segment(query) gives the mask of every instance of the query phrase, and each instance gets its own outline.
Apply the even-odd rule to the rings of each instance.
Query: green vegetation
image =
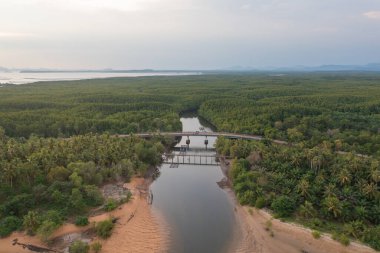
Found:
[[[307,148],[302,143],[289,146],[274,144],[267,142],[257,142],[237,140],[229,140],[220,137],[215,144],[218,152],[227,156],[240,154],[232,162],[230,174],[237,197],[241,204],[254,206],[260,200],[265,199],[265,206],[274,211],[276,217],[289,217],[314,229],[331,232],[336,231],[339,235],[335,239],[346,245],[351,237],[367,243],[379,250],[380,235],[374,231],[379,231],[380,223],[380,194],[378,188],[379,180],[378,176],[379,168],[379,160],[372,157],[362,157],[350,153],[344,154],[336,154],[333,148],[326,142],[312,148]]]
[[[321,237],[321,233],[319,231],[315,230],[312,231],[312,235],[315,239],[319,239]]]
[[[100,237],[104,239],[105,239],[111,236],[114,225],[111,219],[108,219],[97,223],[95,226],[96,234]]]
[[[292,198],[285,196],[279,196],[272,201],[271,208],[274,210],[275,214],[279,216],[280,217],[287,217],[289,216],[294,212],[295,208],[295,202]]]
[[[176,131],[181,129],[179,115],[184,112],[196,111],[220,131],[224,131],[262,135],[266,139],[263,143],[219,139],[216,147],[219,153],[236,158],[232,166],[231,176],[237,197],[242,204],[273,209],[277,216],[296,220],[318,231],[336,232],[340,241],[346,242],[345,238],[356,238],[380,250],[380,195],[379,191],[380,177],[380,73],[346,73],[315,73],[274,76],[270,74],[247,74],[164,77],[123,78],[46,83],[2,87],[0,95],[0,214],[0,236],[5,236],[14,230],[24,228],[31,234],[46,234],[68,216],[84,215],[89,208],[102,205],[104,201],[97,188],[103,183],[121,178],[128,179],[132,174],[143,175],[149,167],[159,164],[164,147],[171,141],[162,139],[147,141],[136,138],[120,139],[111,135],[141,132]],[[282,146],[273,144],[272,139],[289,141],[294,145]],[[50,211],[55,211],[59,219],[45,215]],[[115,208],[111,202],[105,206],[110,209]]]
[[[91,249],[94,251],[92,252],[98,253],[100,252],[102,248],[102,244],[99,242],[93,242],[95,243],[91,244]]]
[[[104,206],[104,210],[108,212],[113,210],[117,208],[118,204],[117,203],[114,199],[108,199],[105,205]]]
[[[80,226],[85,226],[89,224],[89,221],[87,217],[85,216],[78,216],[75,221],[75,225]]]
[[[88,244],[85,242],[78,240],[77,240],[70,245],[69,249],[69,253],[88,253],[90,248]]]
[[[22,223],[22,219],[21,221],[18,217],[12,216],[8,216],[6,217],[0,221],[0,237],[4,237],[9,235],[11,232],[20,228]]]
[[[303,143],[309,147],[313,147],[325,141],[329,141],[335,150],[352,151],[363,154],[380,155],[380,100],[379,73],[345,73],[324,73],[292,74],[281,76],[273,76],[269,74],[213,75],[172,77],[118,78],[64,82],[43,83],[3,87],[0,94],[0,124],[5,130],[6,135],[13,137],[28,137],[32,134],[44,137],[55,137],[107,132],[116,134],[152,131],[172,131],[181,129],[178,113],[198,110],[201,116],[216,126],[219,131],[226,131],[262,135],[270,139],[280,139]]]
[[[53,231],[60,226],[67,217],[85,214],[91,207],[103,205],[103,198],[98,188],[101,184],[119,179],[128,179],[131,175],[144,173],[149,166],[153,166],[161,156],[162,146],[159,140],[147,141],[135,138],[118,138],[107,135],[97,135],[89,134],[73,137],[68,139],[40,138],[33,136],[28,139],[22,139],[10,138],[3,135],[0,139],[0,236],[3,237],[15,230],[23,228],[31,235],[37,234],[44,240],[48,240]],[[137,154],[149,150],[149,154],[140,159]],[[79,222],[84,225],[84,219]]]

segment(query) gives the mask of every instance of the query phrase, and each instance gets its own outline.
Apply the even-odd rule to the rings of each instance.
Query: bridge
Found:
[[[223,156],[215,155],[209,155],[181,153],[167,153],[163,155],[163,163],[166,164],[170,164],[171,167],[179,167],[177,166],[181,164],[196,165],[208,165],[217,166],[220,164],[220,160]]]
[[[237,133],[219,132],[206,132],[202,131],[202,132],[197,131],[195,132],[167,132],[145,133],[137,133],[132,135],[136,136],[143,138],[151,138],[155,136],[167,136],[176,138],[177,137],[188,137],[192,136],[211,137],[223,137],[229,139],[235,139],[248,140],[261,141],[265,139],[263,136],[256,135],[242,134]],[[283,145],[287,145],[288,143],[289,142],[278,140],[272,140],[272,142]],[[120,137],[130,137],[131,135],[117,135]]]

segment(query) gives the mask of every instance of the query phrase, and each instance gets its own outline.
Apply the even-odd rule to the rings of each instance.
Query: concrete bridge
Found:
[[[160,136],[181,137],[200,136],[207,137],[223,137],[229,139],[235,139],[250,140],[261,141],[265,138],[263,136],[244,134],[235,133],[221,132],[205,132],[196,131],[194,132],[168,132],[146,133],[137,133],[133,135],[136,136],[143,138],[151,138],[155,136]],[[287,145],[289,143],[284,141],[278,140],[272,140],[272,142],[283,145]],[[130,137],[130,135],[119,135],[119,137]]]

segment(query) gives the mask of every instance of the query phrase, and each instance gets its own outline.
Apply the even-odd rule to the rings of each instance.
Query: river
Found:
[[[170,253],[219,253],[228,252],[232,242],[236,225],[234,213],[234,207],[231,199],[225,191],[218,186],[217,182],[221,180],[224,176],[219,166],[203,165],[180,165],[174,168],[167,164],[163,164],[160,170],[160,176],[155,180],[151,186],[154,198],[153,205],[164,217],[171,229],[171,240]],[[211,132],[212,128],[200,123],[198,118],[194,116],[180,118],[183,126],[183,131],[206,131]],[[205,137],[190,137],[190,147],[197,148],[205,147],[204,143]],[[215,137],[209,137],[209,147],[213,147],[215,141]],[[202,151],[202,155],[215,155],[215,151]],[[187,138],[183,138],[177,146],[185,145]]]

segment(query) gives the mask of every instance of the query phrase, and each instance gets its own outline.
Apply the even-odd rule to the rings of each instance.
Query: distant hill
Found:
[[[0,72],[9,72],[9,69],[8,69],[4,67],[1,67],[0,65]]]
[[[324,65],[312,67],[304,66],[294,67],[288,68],[284,68],[274,69],[277,70],[299,71],[380,71],[380,63],[370,63],[372,64],[362,65]]]
[[[268,67],[256,68],[245,66],[233,66],[227,69],[220,71],[247,72],[256,72],[267,71],[298,72],[317,72],[322,71],[320,72],[327,71],[380,71],[380,63],[372,63],[364,65],[336,65],[330,64],[332,65],[309,66],[299,65],[301,66],[283,67]]]

